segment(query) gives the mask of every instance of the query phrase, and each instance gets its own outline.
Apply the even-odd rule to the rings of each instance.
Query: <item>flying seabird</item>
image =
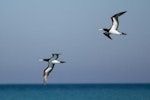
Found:
[[[110,34],[116,34],[123,35],[127,35],[125,33],[121,32],[118,31],[119,22],[118,17],[122,15],[128,11],[123,11],[125,12],[121,12],[116,14],[111,17],[112,21],[112,25],[111,28],[107,29],[108,28],[98,29],[104,31],[104,33],[102,33],[110,39],[112,39],[110,36]]]
[[[52,57],[47,59],[41,59],[38,61],[44,61],[48,62],[48,67],[44,69],[43,76],[44,85],[46,85],[47,80],[48,76],[53,69],[55,64],[65,63],[65,61],[61,61],[57,60],[60,54],[58,54],[54,53],[53,55],[52,53]]]

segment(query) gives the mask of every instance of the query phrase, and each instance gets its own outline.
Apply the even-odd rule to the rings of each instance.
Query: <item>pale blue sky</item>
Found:
[[[43,83],[43,70],[47,67],[47,63],[43,62],[39,62],[38,59],[51,57],[51,53],[62,53],[59,59],[68,62],[64,64],[57,64],[48,79],[48,83],[150,83],[150,39],[150,35],[149,31],[150,27],[150,0],[88,0],[18,0],[1,0],[0,3],[0,63],[0,83]],[[113,40],[110,40],[106,37],[105,37],[101,31],[98,31],[99,28],[110,27],[111,25],[111,21],[110,17],[116,13],[120,12],[122,11],[128,11],[124,15],[119,18],[120,22],[119,30],[127,34],[126,36],[112,35]]]

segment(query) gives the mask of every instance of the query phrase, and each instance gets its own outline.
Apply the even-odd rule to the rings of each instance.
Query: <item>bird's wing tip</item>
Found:
[[[128,12],[126,11],[122,12],[124,13]]]

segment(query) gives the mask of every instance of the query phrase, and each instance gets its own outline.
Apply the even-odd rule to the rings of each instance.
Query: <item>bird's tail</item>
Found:
[[[128,35],[126,33],[122,33],[122,35]]]
[[[67,63],[64,61],[60,61],[60,63]]]

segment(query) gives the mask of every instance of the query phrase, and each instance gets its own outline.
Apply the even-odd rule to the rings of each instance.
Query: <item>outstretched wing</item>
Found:
[[[119,25],[118,17],[122,15],[128,11],[123,11],[125,12],[121,12],[116,14],[111,17],[112,21],[112,24],[111,29],[117,30]]]
[[[54,68],[54,64],[52,64],[49,68],[49,66],[45,69],[43,73],[43,77],[44,85],[46,84],[48,77],[50,73],[53,69]]]

